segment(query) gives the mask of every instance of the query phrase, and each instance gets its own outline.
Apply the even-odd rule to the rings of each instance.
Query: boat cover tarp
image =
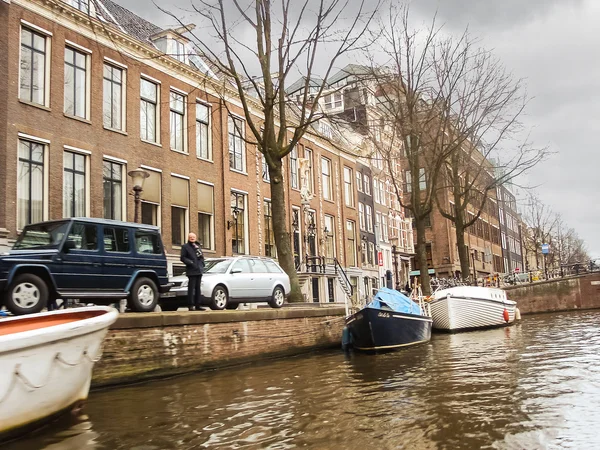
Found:
[[[416,303],[408,297],[398,291],[384,287],[384,288],[379,289],[373,300],[366,306],[367,308],[382,309],[390,309],[393,311],[401,313],[423,315],[421,309],[417,303]]]

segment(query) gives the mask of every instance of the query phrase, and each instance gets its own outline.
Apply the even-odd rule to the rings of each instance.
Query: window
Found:
[[[419,171],[419,188],[421,191],[426,190],[426,181],[425,170],[424,168],[420,168]]]
[[[345,205],[349,207],[354,207],[354,192],[352,184],[353,180],[352,169],[348,168],[349,167],[344,167],[344,185],[345,201]]]
[[[201,246],[204,249],[210,250],[214,249],[214,186],[202,183],[198,183],[197,189],[198,201],[198,231],[197,235]]]
[[[21,30],[21,47],[19,97],[22,100],[41,105],[47,105],[46,94],[46,54],[47,38],[43,35],[23,27]]]
[[[274,234],[273,227],[272,207],[270,201],[264,200],[264,227],[265,255],[271,257],[276,257],[276,251]]]
[[[244,133],[244,129],[245,125],[243,120],[229,115],[228,123],[229,145],[229,163],[231,169],[243,172],[245,171],[245,156]]]
[[[63,157],[64,170],[63,179],[63,217],[81,217],[86,216],[86,156],[81,154],[65,151]]]
[[[365,217],[364,204],[360,202],[358,203],[359,211],[359,226],[360,230],[365,230]]]
[[[332,101],[332,95],[330,94],[325,96],[324,97],[325,109],[332,109],[333,106]]]
[[[343,103],[342,102],[342,93],[338,92],[337,91],[334,95],[334,107],[337,108],[342,107]]]
[[[377,261],[377,259],[375,249],[373,242],[368,242],[368,262],[370,265],[374,265]]]
[[[295,189],[299,189],[299,180],[298,175],[299,171],[298,164],[298,158],[297,149],[295,146],[290,153],[290,175],[291,187]]]
[[[140,127],[141,139],[150,142],[155,143],[159,143],[159,135],[157,132],[157,126],[159,117],[158,98],[158,85],[142,78],[140,88]]]
[[[181,62],[185,62],[185,55],[186,57],[185,47],[184,43],[174,39],[172,42],[173,42],[174,52],[173,57]]]
[[[65,62],[64,85],[64,112],[69,115],[82,118],[87,118],[87,55],[69,47],[65,47]]]
[[[363,177],[364,181],[364,187],[363,185],[364,191],[364,193],[368,195],[371,195],[371,187],[370,178],[368,175],[364,175]]]
[[[124,115],[123,86],[123,70],[104,63],[103,82],[103,121],[104,127],[119,130],[123,130]]]
[[[501,239],[502,247],[503,249],[507,249],[506,236],[504,232],[502,232],[501,235]]]
[[[184,142],[185,138],[184,132],[185,128],[185,97],[178,93],[171,91],[170,94],[170,149],[182,152],[186,151]]]
[[[367,264],[367,242],[363,240],[361,242],[361,264],[363,265]]]
[[[130,252],[130,248],[128,232],[128,228],[114,227],[108,227],[104,226],[104,247],[105,251],[110,252],[117,252],[128,253]]]
[[[75,246],[74,248],[80,250],[98,250],[97,227],[95,224],[87,224],[75,222],[72,227],[67,239],[74,242]]]
[[[171,179],[171,221],[172,245],[180,246],[186,242],[187,228],[187,216],[189,204],[189,181],[183,178],[172,176]]]
[[[363,188],[362,173],[357,171],[356,172],[356,183],[358,192],[363,192]]]
[[[252,273],[252,269],[250,264],[250,260],[246,259],[238,259],[233,265],[231,269],[232,271],[236,270],[241,272],[239,273]]]
[[[209,131],[210,133],[210,108],[206,105],[197,102],[196,107],[196,149],[197,157],[201,159],[212,160],[212,150],[210,147]]]
[[[270,175],[268,166],[265,155],[262,155],[262,177],[263,181],[268,182],[270,182]]]
[[[404,187],[404,191],[407,192],[412,192],[412,175],[410,172],[410,170],[406,170],[408,171],[404,172],[404,179],[406,180],[406,184]]]
[[[376,212],[375,217],[375,231],[377,235],[377,239],[380,240],[382,239],[381,220],[381,214],[380,212]]]
[[[365,205],[365,215],[366,227],[367,231],[372,232],[373,232],[373,224],[372,207],[369,205]]]
[[[322,161],[322,180],[323,198],[327,200],[332,200],[332,191],[331,168],[331,161],[326,158],[322,158],[321,163]]]
[[[141,222],[145,224],[154,225],[158,226],[160,217],[161,191],[161,173],[153,171],[148,171],[149,177],[145,180],[142,193],[141,191]]]
[[[335,257],[335,233],[334,218],[333,216],[325,215],[324,218],[324,228],[325,250],[325,257],[329,258],[331,259]]]
[[[121,164],[110,161],[103,161],[103,189],[104,193],[103,212],[103,217],[107,219],[122,220],[123,204],[123,192],[122,185],[123,165]]]
[[[89,0],[68,0],[67,3],[81,11],[89,14]]]
[[[270,260],[266,260],[264,261],[263,261],[269,273],[283,273],[282,269],[274,262]]]
[[[308,161],[309,171],[309,175],[308,186],[309,192],[313,193],[314,191],[313,167],[313,153],[311,149],[305,148],[304,153],[305,157]]]
[[[160,240],[158,234],[153,232],[140,230],[136,230],[135,235],[135,246],[137,253],[150,254],[161,254],[163,253],[162,249],[160,245]]]
[[[26,140],[19,140],[19,150],[17,183],[17,208],[18,212],[17,223],[17,228],[22,230],[25,225],[43,221],[44,217],[44,203],[45,199],[44,180],[44,145]]]
[[[384,214],[382,214],[382,224],[383,238],[384,242],[388,242],[389,240],[388,220],[388,217]]]
[[[347,230],[347,243],[346,247],[347,261],[346,260],[347,266],[357,267],[356,241],[356,237],[355,222],[347,220],[346,224]]]
[[[377,179],[375,178],[373,178],[373,194],[375,203],[379,204],[381,203],[380,198],[379,183]]]
[[[379,184],[379,191],[380,203],[384,206],[388,206],[388,203],[386,199],[386,184],[389,190],[390,186],[391,185],[387,181],[385,185],[382,181]]]
[[[233,219],[232,228],[232,252],[235,254],[246,254],[245,223],[245,195],[237,192],[231,192],[231,210],[230,214]]]

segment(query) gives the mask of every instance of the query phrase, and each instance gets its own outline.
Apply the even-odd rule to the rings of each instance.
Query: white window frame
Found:
[[[196,119],[195,123],[196,127],[196,154],[197,158],[203,160],[213,162],[212,139],[211,124],[211,120],[212,110],[211,105],[207,104],[203,102],[197,101],[196,104]],[[206,131],[207,135],[206,140],[207,147],[206,151],[207,153],[206,157],[201,154],[199,145],[201,142],[199,138],[201,134],[201,131],[204,126],[206,127]],[[200,107],[206,108],[207,112],[207,121],[200,119],[199,120],[198,109]]]
[[[84,116],[78,115],[74,108],[74,114],[67,113],[65,93],[63,96],[63,111],[66,117],[85,120],[86,121],[90,121],[91,103],[91,50],[85,48],[77,44],[67,41],[66,40],[65,51],[68,49],[77,54],[83,55],[85,59],[85,83],[86,83],[84,95],[85,99]],[[74,71],[76,71],[77,67],[71,64],[67,64],[66,55],[63,55],[63,67],[65,71],[67,65],[74,67]],[[66,86],[63,78],[63,87],[66,94]],[[74,104],[77,103],[75,95],[74,97]]]
[[[126,109],[127,101],[126,97],[127,87],[127,76],[126,69],[119,65],[113,63],[105,59],[103,66],[103,125],[105,129],[125,132],[126,128],[126,116],[127,118]],[[121,93],[120,118],[121,126],[117,128],[109,126],[108,127],[104,121],[105,120],[104,101],[104,97],[106,93],[104,91],[104,81],[107,80],[104,76],[104,67],[107,66],[115,70],[119,70],[121,73],[121,83],[120,81]],[[112,80],[108,80],[109,82],[114,83]]]
[[[161,84],[156,80],[146,76],[140,76],[140,121],[141,123],[141,118],[142,102],[154,105],[155,110],[154,119],[154,140],[149,140],[142,136],[142,128],[140,123],[140,139],[144,142],[160,146],[161,144],[161,129],[160,122],[161,112],[160,114],[161,106]],[[141,96],[141,88],[142,82],[149,83],[155,86],[156,99],[153,101]]]
[[[19,133],[17,141],[17,171],[19,168],[19,163],[20,159],[19,154],[19,149],[21,141],[40,145],[43,147],[43,158],[42,162],[43,166],[42,199],[42,221],[48,220],[49,208],[49,203],[48,199],[49,193],[49,169],[48,165],[49,161],[49,147],[50,141],[45,139]],[[19,228],[19,187],[18,172],[17,177],[16,189],[17,193],[16,200],[16,205],[17,213],[16,215],[17,227],[18,232],[23,228]],[[31,198],[31,191],[30,193],[30,200]]]
[[[229,164],[230,171],[247,174],[245,136],[245,120],[238,116],[229,113],[228,120],[228,142]],[[236,149],[236,142],[238,139],[240,143],[240,153],[241,167],[236,167],[236,160],[235,155],[238,153]],[[232,149],[231,145],[233,141],[234,146]],[[236,125],[238,121],[240,125]]]
[[[169,132],[170,139],[169,144],[172,151],[186,154],[188,153],[187,138],[187,95],[177,89],[171,88],[169,94],[169,112],[170,134]],[[173,146],[174,117],[179,116],[181,120],[181,149]],[[178,102],[180,97],[182,105],[182,111],[175,109],[174,102]],[[175,143],[177,146],[177,139]]]
[[[21,24],[19,32],[19,68],[18,91],[18,96],[19,100],[32,105],[38,105],[44,107],[49,108],[50,104],[50,99],[51,79],[50,75],[52,56],[52,40],[51,42],[52,33],[42,28],[21,19]],[[22,42],[21,37],[23,28],[29,32],[44,38],[44,83],[43,102],[41,103],[36,102],[23,98],[23,92],[21,88],[21,61],[23,57],[22,52]],[[30,97],[32,97],[32,91]]]

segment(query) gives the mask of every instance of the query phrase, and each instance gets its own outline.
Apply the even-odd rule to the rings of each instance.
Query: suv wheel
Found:
[[[6,295],[6,306],[9,311],[16,315],[30,314],[40,312],[46,306],[48,298],[48,288],[43,280],[38,276],[31,274],[21,274],[16,277],[12,283]]]
[[[158,302],[159,294],[155,282],[148,278],[143,277],[136,280],[133,285],[130,296],[130,306],[134,311],[141,312],[150,312],[154,311],[155,307]]]
[[[228,295],[227,291],[224,286],[220,285],[215,287],[212,294],[210,308],[214,310],[221,310],[225,309],[228,303]]]
[[[280,308],[283,306],[285,299],[285,295],[283,289],[279,286],[277,286],[274,290],[270,302],[269,300],[269,305],[274,308]]]

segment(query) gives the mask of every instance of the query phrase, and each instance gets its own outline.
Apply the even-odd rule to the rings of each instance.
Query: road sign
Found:
[[[542,254],[548,254],[549,252],[549,244],[542,244],[541,248],[542,252]]]

